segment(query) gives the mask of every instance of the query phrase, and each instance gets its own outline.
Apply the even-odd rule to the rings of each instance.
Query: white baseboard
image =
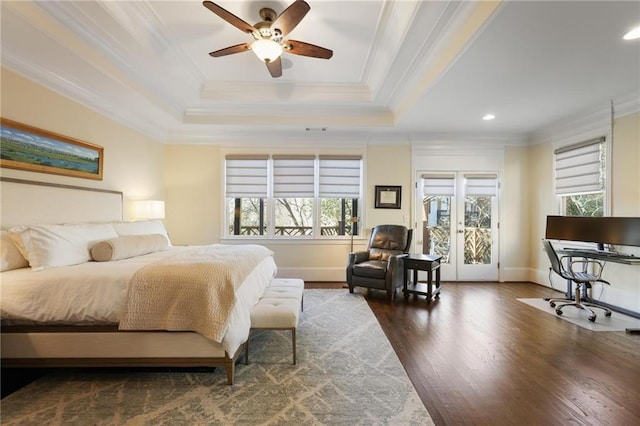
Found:
[[[336,282],[346,282],[346,266],[342,268],[296,268],[278,267],[277,278],[298,278],[307,281]]]

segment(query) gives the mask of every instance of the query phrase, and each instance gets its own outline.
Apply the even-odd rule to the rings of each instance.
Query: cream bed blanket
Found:
[[[237,289],[259,262],[274,253],[265,247],[257,245],[212,245],[195,248],[148,265],[137,271],[130,280],[119,326],[120,330],[148,330],[193,331],[217,342],[221,342],[227,330],[229,316],[236,302],[235,294]]]

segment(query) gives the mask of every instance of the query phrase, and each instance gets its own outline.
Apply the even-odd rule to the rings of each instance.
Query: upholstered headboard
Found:
[[[4,177],[0,177],[0,195],[1,199],[0,216],[0,228],[6,229],[16,225],[31,224],[92,222],[100,222],[117,221],[123,219],[123,193],[118,191],[17,179]]]

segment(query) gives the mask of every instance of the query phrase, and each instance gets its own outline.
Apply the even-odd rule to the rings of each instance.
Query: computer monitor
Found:
[[[598,243],[600,249],[603,244],[607,244],[629,246],[640,246],[640,217],[584,217],[562,216],[547,216],[546,233],[544,238],[549,239],[591,242]]]

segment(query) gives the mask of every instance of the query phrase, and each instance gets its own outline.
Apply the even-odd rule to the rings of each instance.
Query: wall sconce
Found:
[[[137,219],[164,219],[165,215],[165,205],[164,201],[154,200],[140,200],[134,202],[134,214]]]

